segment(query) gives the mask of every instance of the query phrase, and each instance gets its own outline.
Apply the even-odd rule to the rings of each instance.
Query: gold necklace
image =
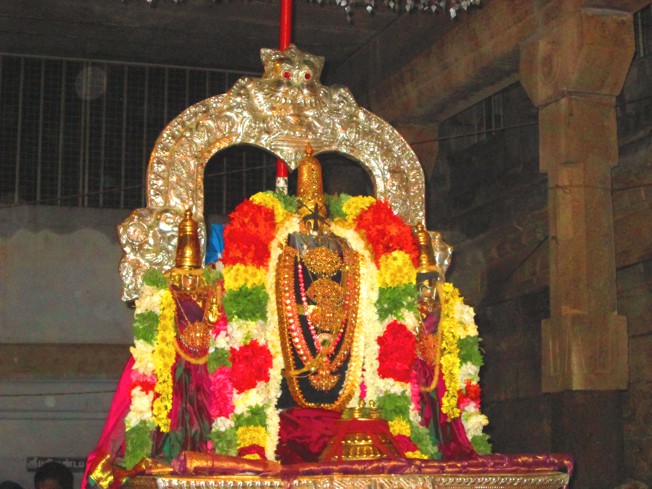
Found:
[[[346,289],[346,314],[336,335],[341,337],[341,346],[337,349],[337,342],[331,339],[319,349],[317,341],[313,341],[315,346],[311,350],[301,326],[295,289],[295,267],[300,263],[297,250],[286,244],[279,258],[276,275],[276,297],[285,366],[284,372],[292,396],[299,405],[305,407],[320,407],[328,409],[342,409],[352,397],[361,372],[360,349],[356,339],[359,333],[356,328],[360,279],[360,255],[348,246],[343,246],[342,281]],[[341,375],[337,370],[341,368],[348,357],[349,363],[342,391],[333,403],[313,403],[306,400],[299,385],[298,378],[307,376],[312,386],[317,390],[328,391],[336,386]],[[319,267],[322,273],[332,270],[333,266]],[[301,367],[296,365],[295,352]],[[312,261],[311,266],[317,270]],[[319,251],[322,256],[327,254]]]
[[[214,325],[220,317],[221,287],[203,287],[199,290],[192,293],[171,288],[175,302],[176,310],[180,311],[185,321],[186,326],[181,328],[179,322],[175,320],[177,333],[175,340],[175,349],[184,360],[196,364],[203,364],[207,362],[210,344],[210,333]],[[202,308],[202,318],[198,321],[190,321],[184,308],[180,302],[180,297],[184,294]]]

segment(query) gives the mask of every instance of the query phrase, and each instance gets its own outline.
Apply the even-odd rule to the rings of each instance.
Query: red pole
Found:
[[[285,50],[291,42],[291,32],[292,10],[292,0],[281,0],[280,7],[280,26],[279,47],[281,50]]]
[[[279,46],[280,50],[285,50],[291,42],[292,1],[293,0],[281,0],[280,5],[280,25]],[[288,194],[288,168],[286,164],[282,159],[278,158],[276,168],[276,191],[281,193]]]

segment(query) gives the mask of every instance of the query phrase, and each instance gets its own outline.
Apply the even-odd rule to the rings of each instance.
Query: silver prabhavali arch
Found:
[[[120,264],[120,274],[123,285],[123,300],[128,301],[137,298],[143,272],[152,266],[165,271],[173,266],[176,242],[176,227],[186,209],[190,208],[199,224],[201,244],[204,249],[206,233],[203,216],[204,200],[203,182],[205,165],[215,153],[233,145],[246,144],[263,148],[283,159],[293,171],[297,167],[307,143],[311,144],[316,155],[325,152],[337,152],[357,160],[371,176],[377,198],[388,201],[396,213],[409,224],[425,223],[425,195],[424,172],[415,154],[408,144],[390,124],[357,104],[349,90],[339,86],[324,86],[319,82],[324,59],[301,51],[291,44],[285,51],[262,49],[261,56],[264,66],[263,78],[241,78],[227,93],[209,98],[188,108],[172,121],[159,136],[150,158],[147,176],[147,207],[135,210],[117,229],[124,254]]]

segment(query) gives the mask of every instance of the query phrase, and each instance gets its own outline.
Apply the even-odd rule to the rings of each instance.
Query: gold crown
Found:
[[[202,267],[202,261],[197,222],[192,217],[192,211],[190,208],[185,211],[184,217],[181,221],[178,228],[178,238],[175,262],[175,268],[185,270],[190,270],[197,269]]]
[[[297,189],[297,195],[302,205],[299,210],[299,214],[303,217],[316,211],[321,215],[325,217],[326,207],[324,201],[322,173],[322,168],[317,158],[313,156],[313,149],[311,145],[307,144],[303,157],[298,166]]]

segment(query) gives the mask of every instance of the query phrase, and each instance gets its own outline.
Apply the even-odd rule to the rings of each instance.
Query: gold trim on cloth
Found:
[[[92,472],[90,476],[97,485],[98,486],[103,489],[107,489],[112,484],[114,479],[113,468],[113,458],[111,455],[105,454],[97,464],[96,468]]]
[[[238,475],[230,476],[188,477],[167,476],[163,477],[137,477],[129,481],[124,487],[128,489],[283,489],[290,487],[297,489],[458,489],[464,488],[509,489],[516,487],[530,489],[559,489],[565,487],[569,480],[568,474],[561,472],[536,472],[529,473],[469,474],[435,474],[431,475],[417,474],[339,475],[341,474],[297,477],[290,480],[276,478]]]

